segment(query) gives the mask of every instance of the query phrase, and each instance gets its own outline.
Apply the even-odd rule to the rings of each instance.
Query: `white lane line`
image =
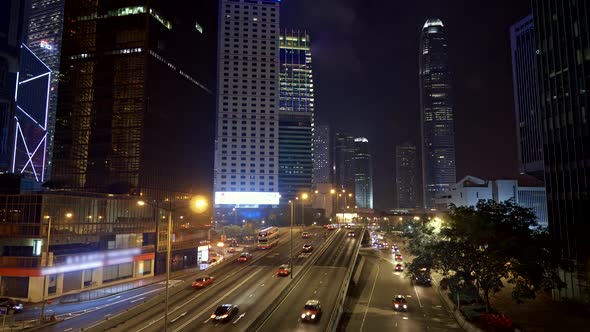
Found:
[[[380,267],[378,263],[377,265],[377,272],[371,291],[368,303],[367,304],[365,312],[363,316],[363,319],[359,331],[362,332],[367,314],[370,307],[370,305],[375,287],[376,286],[376,282],[379,276],[380,271]]]
[[[130,303],[134,303],[142,300],[146,298],[144,297],[143,297],[130,301]]]
[[[202,311],[189,320],[173,331],[173,332],[177,332],[183,329],[190,324],[199,317],[203,315],[217,305],[218,304],[214,303],[213,304]],[[238,289],[240,288],[247,282],[254,277],[259,273],[252,273],[252,274],[226,293],[226,295],[218,299],[218,302],[221,302],[227,297]],[[264,272],[266,271],[260,270]]]
[[[74,328],[67,328],[69,329],[65,329],[64,332],[67,332],[72,330]]]
[[[181,314],[175,318],[171,320],[172,323],[176,322],[179,319],[187,315],[187,312],[185,312]]]
[[[109,302],[120,298],[122,297],[120,296],[116,296],[116,297],[105,300]]]
[[[414,286],[415,293],[419,304],[420,308],[423,308],[423,306],[421,302],[420,298],[418,294],[416,286]]]

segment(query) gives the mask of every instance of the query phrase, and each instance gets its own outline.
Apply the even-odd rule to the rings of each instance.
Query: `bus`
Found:
[[[279,240],[279,227],[269,227],[259,231],[258,236],[258,244],[257,249],[267,249],[272,247],[278,244]]]

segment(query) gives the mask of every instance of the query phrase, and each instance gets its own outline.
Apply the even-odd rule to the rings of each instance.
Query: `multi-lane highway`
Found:
[[[346,270],[351,263],[359,239],[346,236],[348,232],[342,231],[337,233],[333,245],[329,247],[298,282],[286,297],[272,312],[270,316],[258,327],[257,331],[273,332],[278,331],[325,331],[338,296],[342,288]],[[323,311],[322,315],[316,323],[302,322],[300,316],[306,301],[311,299],[319,300]]]
[[[365,262],[358,286],[360,293],[355,304],[343,323],[340,330],[353,331],[357,332],[393,330],[408,331],[462,331],[452,316],[444,306],[437,292],[435,287],[414,286],[404,272],[396,272],[394,268],[396,264],[391,249],[378,250],[374,248],[365,248],[360,250],[360,255],[365,258]],[[408,302],[408,311],[393,311],[392,299],[399,294],[404,295]],[[403,256],[407,253],[404,247],[400,246]]]
[[[203,317],[208,317],[214,309],[209,307],[215,306],[222,302],[236,301],[228,295],[244,293],[248,290],[266,292],[286,284],[287,280],[281,280],[273,275],[279,265],[289,260],[290,247],[288,231],[282,234],[283,239],[277,247],[266,251],[253,251],[252,260],[246,263],[230,262],[213,269],[209,272],[197,273],[173,281],[174,286],[169,300],[170,311],[169,318],[169,331],[187,329],[198,321],[193,319],[195,315],[202,313]],[[123,331],[163,331],[163,317],[164,307],[162,302],[155,306],[145,309],[142,314],[135,317],[128,317],[127,310],[164,292],[163,285],[154,285],[148,287],[97,301],[86,314],[81,310],[71,315],[65,314],[61,317],[69,318],[52,326],[46,327],[43,331],[78,331],[89,328],[99,331],[106,330],[110,325],[107,319],[111,320],[116,317],[124,317],[128,321],[112,330]],[[324,240],[322,234],[326,231],[316,228],[309,230],[313,235],[308,239],[302,239],[299,230],[294,230],[294,253],[300,253],[303,243],[313,243],[317,248]],[[214,284],[202,290],[191,289],[190,284],[197,276],[208,274],[216,277]],[[299,265],[304,264],[307,254],[298,257],[294,263],[296,274]],[[251,316],[241,308],[241,313],[246,313],[241,320],[246,323]],[[253,295],[244,299],[244,304],[253,299]],[[203,325],[204,318],[199,323]]]

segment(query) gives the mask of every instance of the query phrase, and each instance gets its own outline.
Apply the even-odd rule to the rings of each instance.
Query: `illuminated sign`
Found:
[[[133,262],[133,256],[141,254],[141,248],[133,248],[131,249],[115,250],[113,251],[99,252],[86,255],[80,255],[67,257],[65,264],[42,269],[42,275],[61,273],[76,271],[87,269],[120,264]]]
[[[42,240],[33,240],[33,255],[35,256],[39,256],[41,255],[42,245]]]
[[[41,42],[40,40],[40,45],[39,45],[40,47],[48,50],[52,50],[53,49],[52,45],[49,44],[46,40],[42,40]]]
[[[215,204],[220,205],[278,205],[281,197],[278,192],[215,192]]]

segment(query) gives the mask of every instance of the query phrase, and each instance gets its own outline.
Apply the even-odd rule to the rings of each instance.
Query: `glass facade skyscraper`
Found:
[[[234,0],[220,0],[218,64],[217,128],[215,147],[215,192],[279,192],[279,146],[279,15],[280,1]]]
[[[561,271],[561,276],[568,286],[559,290],[560,297],[578,300],[586,303],[590,302],[590,241],[586,238],[590,232],[590,222],[588,218],[588,206],[590,202],[590,121],[587,114],[590,107],[590,77],[588,73],[590,66],[590,5],[589,1],[565,0],[532,0],[537,50],[537,61],[542,131],[544,146],[544,163],[549,229],[557,243],[561,258],[573,264],[573,271]]]
[[[536,59],[536,50],[534,24],[532,15],[529,15],[510,28],[513,82],[518,145],[519,172],[529,174],[541,180],[544,178],[543,165],[543,152],[542,129],[539,99]]]
[[[309,192],[312,186],[313,168],[314,101],[314,95],[310,38],[306,31],[286,30],[280,34],[280,93],[279,116],[279,191],[285,200],[292,199],[301,192]]]
[[[372,158],[369,149],[369,143],[367,139],[363,137],[354,139],[355,152],[352,160],[354,179],[354,188],[355,206],[349,206],[353,208],[357,207],[363,209],[373,209],[373,181]],[[352,205],[352,202],[347,204]]]
[[[169,197],[171,193],[188,192],[210,193],[212,184],[212,158],[204,158],[199,154],[213,146],[215,97],[213,92],[216,46],[217,6],[203,1],[198,12],[178,11],[177,7],[163,1],[145,1],[90,2],[66,1],[64,9],[64,27],[61,61],[60,81],[52,173],[50,187],[88,191],[127,194],[142,194],[148,197]],[[201,29],[195,28],[195,21],[200,24]]]
[[[439,195],[448,191],[451,185],[456,182],[454,124],[454,120],[451,81],[451,72],[449,67],[446,32],[443,23],[440,19],[428,19],[425,23],[420,38],[419,69],[420,89],[421,123],[422,157],[423,197],[424,206],[428,208],[434,208],[434,199]]]
[[[334,155],[333,162],[334,182],[339,190],[345,190],[348,192],[354,192],[354,174],[352,161],[355,155],[356,148],[355,147],[354,137],[346,133],[340,132],[336,132],[334,136],[333,157]]]
[[[417,179],[417,155],[416,146],[408,143],[397,145],[395,151],[395,161],[396,203],[396,208],[416,208],[418,195]]]
[[[51,69],[52,73],[48,107],[47,133],[46,174],[49,175],[51,171],[55,121],[57,102],[61,48],[63,25],[63,20],[64,0],[31,0],[28,10],[28,27],[26,44],[31,51],[35,54]]]

